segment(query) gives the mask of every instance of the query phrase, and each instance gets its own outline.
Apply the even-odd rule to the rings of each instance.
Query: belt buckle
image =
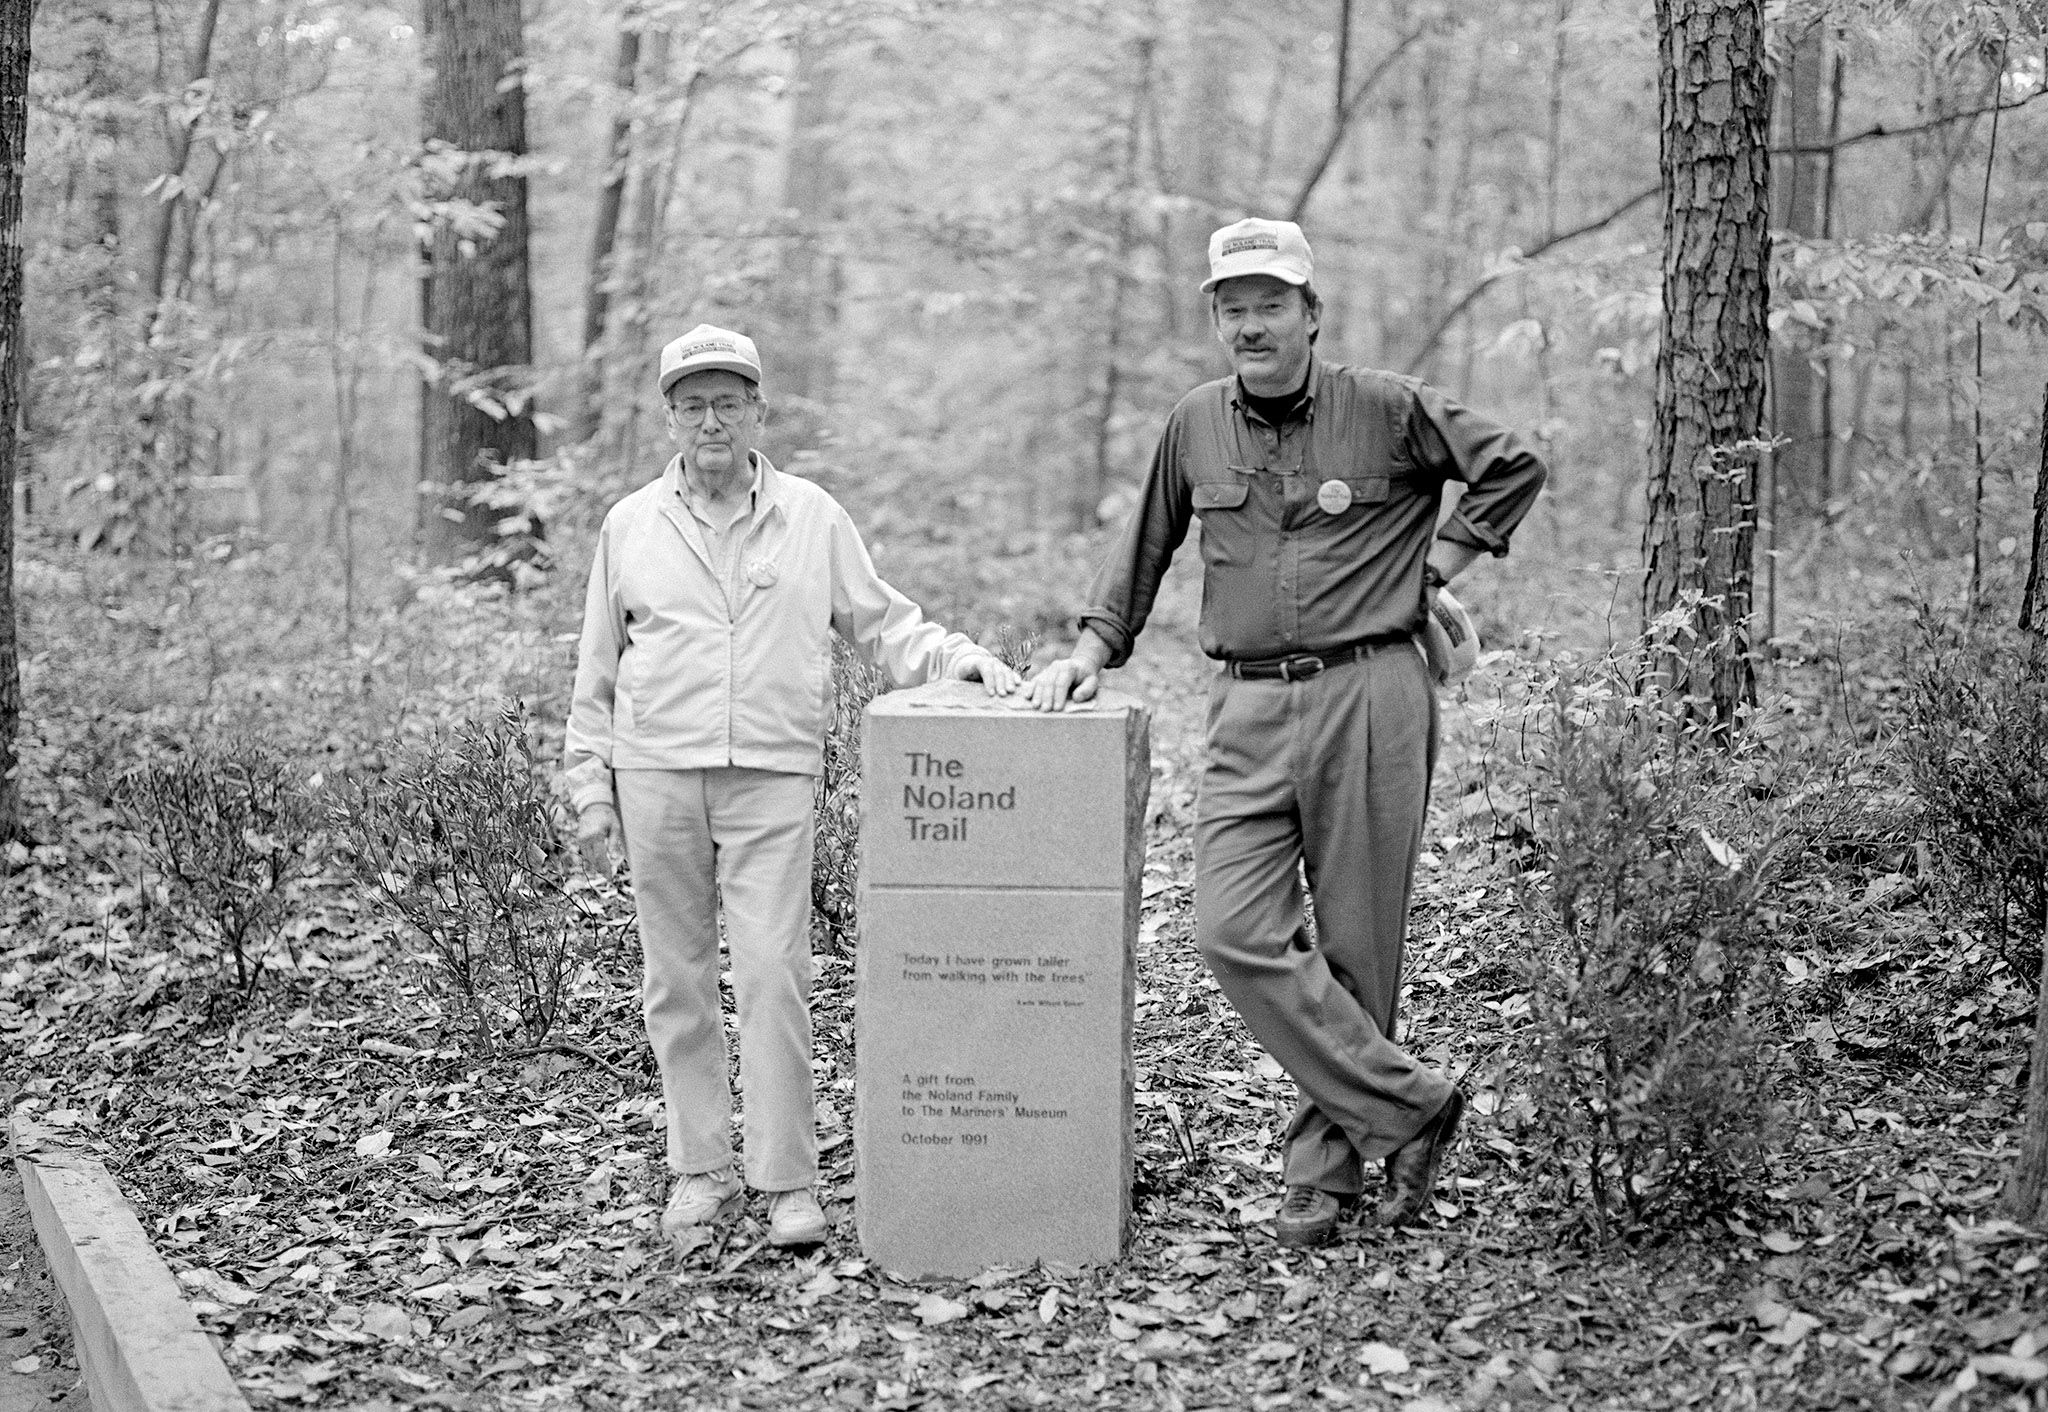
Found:
[[[1281,664],[1281,675],[1283,680],[1290,682],[1311,679],[1321,674],[1325,669],[1326,664],[1320,656],[1304,655],[1283,660]]]

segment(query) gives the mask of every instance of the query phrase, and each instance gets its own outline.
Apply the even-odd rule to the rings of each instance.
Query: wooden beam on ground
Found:
[[[249,1406],[231,1378],[216,1349],[184,1301],[177,1284],[103,1164],[75,1154],[44,1152],[17,1158],[27,1203],[51,1273],[64,1295],[72,1317],[75,1351],[95,1412],[249,1412]]]

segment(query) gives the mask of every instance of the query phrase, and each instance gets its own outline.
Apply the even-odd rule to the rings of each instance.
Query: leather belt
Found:
[[[1236,679],[1275,679],[1292,682],[1314,678],[1329,668],[1362,659],[1387,648],[1412,642],[1412,633],[1398,631],[1377,635],[1320,653],[1303,653],[1280,658],[1226,662],[1226,671]]]

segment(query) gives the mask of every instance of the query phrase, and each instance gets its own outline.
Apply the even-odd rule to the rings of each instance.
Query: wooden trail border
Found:
[[[45,1260],[68,1305],[74,1333],[74,1348],[94,1412],[249,1412],[249,1404],[238,1390],[210,1338],[202,1331],[173,1278],[110,1174],[99,1161],[72,1153],[45,1151],[17,1156],[16,1163]]]

